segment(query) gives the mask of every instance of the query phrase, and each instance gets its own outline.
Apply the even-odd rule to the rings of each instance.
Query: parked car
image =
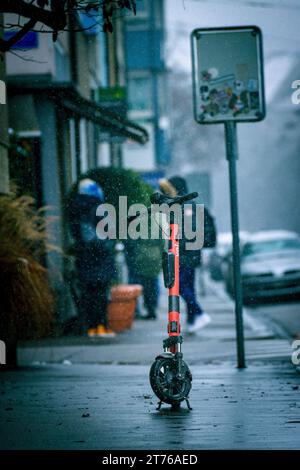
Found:
[[[212,249],[209,258],[208,267],[210,275],[213,280],[219,281],[224,279],[224,274],[226,271],[226,266],[227,262],[226,258],[229,253],[231,253],[232,247],[232,236],[231,232],[225,232],[218,234],[216,248]],[[239,234],[241,240],[247,239],[248,232],[242,231]]]
[[[273,299],[282,297],[300,295],[300,236],[294,232],[286,231],[264,231],[249,236],[247,240],[241,247],[241,271],[244,303],[249,303],[265,299]],[[232,274],[233,270],[231,257],[228,274],[226,281],[227,290],[231,295],[233,292],[233,285]]]

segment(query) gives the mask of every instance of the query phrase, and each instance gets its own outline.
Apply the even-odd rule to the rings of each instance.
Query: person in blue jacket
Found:
[[[77,191],[70,200],[68,207],[68,218],[71,234],[74,240],[74,250],[76,271],[79,282],[80,288],[79,311],[80,319],[87,329],[88,336],[114,336],[114,332],[108,327],[107,320],[107,309],[109,289],[111,281],[115,274],[114,251],[114,241],[112,240],[99,238],[96,231],[97,224],[101,220],[96,214],[97,207],[104,202],[104,194],[102,188],[93,180],[87,178],[79,181]]]
[[[180,262],[179,277],[180,295],[185,301],[187,308],[187,333],[194,333],[207,325],[211,320],[210,316],[205,312],[203,310],[197,299],[195,287],[195,275],[196,267],[201,264],[201,250],[186,250],[186,239],[183,232],[183,235],[179,242]],[[180,176],[174,176],[168,179],[164,179],[160,180],[160,188],[164,194],[166,194],[171,197],[180,196],[188,193],[188,188],[185,179]],[[195,203],[192,201],[188,201],[183,207],[184,212],[188,215],[188,211],[191,210],[192,224],[194,230],[195,227],[196,220]]]

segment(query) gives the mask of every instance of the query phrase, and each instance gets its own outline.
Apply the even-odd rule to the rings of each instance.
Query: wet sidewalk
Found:
[[[251,365],[245,370],[239,371],[231,364],[193,366],[193,386],[190,396],[193,409],[190,413],[183,407],[180,412],[172,412],[165,406],[160,412],[156,411],[156,400],[148,384],[148,366],[112,365],[50,365],[23,370],[16,373],[8,372],[1,376],[0,424],[1,428],[0,449],[9,449],[178,449],[300,449],[300,422],[299,377],[288,363],[279,367],[263,365]]]
[[[65,338],[48,339],[37,342],[28,342],[19,349],[19,362],[23,365],[37,365],[45,363],[61,363],[66,362],[79,363],[150,365],[156,354],[162,350],[162,341],[167,335],[167,296],[162,286],[162,294],[160,300],[159,318],[155,321],[135,320],[132,329],[119,334],[114,339]],[[225,292],[221,284],[212,282],[206,275],[205,280],[205,296],[203,294],[199,279],[197,279],[199,298],[204,309],[212,318],[212,323],[196,335],[190,336],[184,334],[185,320],[185,306],[181,300],[183,334],[184,338],[183,350],[186,360],[191,364],[213,363],[223,361],[236,361],[236,345],[234,305]],[[265,321],[252,317],[248,310],[244,308],[244,319],[247,360],[280,360],[289,361],[291,356],[291,347],[288,339],[280,337],[274,327]]]
[[[132,330],[119,335],[113,340],[97,340],[92,342],[82,338],[72,338],[40,342],[38,346],[34,343],[28,343],[18,351],[24,367],[18,371],[1,373],[0,416],[0,449],[230,449],[300,449],[300,423],[299,376],[291,362],[291,348],[288,340],[280,337],[270,324],[253,318],[245,311],[245,324],[247,368],[241,371],[236,368],[235,335],[233,305],[219,285],[208,282],[202,304],[212,317],[212,323],[197,336],[185,336],[183,352],[193,374],[193,385],[190,397],[193,410],[189,413],[184,406],[177,412],[171,412],[167,406],[156,411],[157,400],[150,387],[148,377],[149,367],[155,356],[161,349],[166,327],[166,298],[162,299],[160,318],[156,321],[136,321]]]

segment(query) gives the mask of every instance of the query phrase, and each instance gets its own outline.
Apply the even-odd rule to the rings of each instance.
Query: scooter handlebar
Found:
[[[198,192],[193,192],[186,195],[175,197],[173,203],[177,203],[182,204],[187,201],[192,200],[198,197]]]
[[[170,206],[177,203],[178,204],[183,204],[183,203],[196,198],[198,197],[198,193],[197,192],[193,192],[182,196],[177,196],[172,198],[160,193],[156,192],[151,195],[150,200],[152,204],[160,204],[165,203]]]
[[[182,204],[190,200],[194,199],[198,197],[198,192],[194,192],[181,196],[177,196],[173,198],[167,196],[163,194],[157,192],[152,194],[150,198],[151,204],[162,204],[164,203],[170,206],[174,204]],[[151,213],[151,207],[147,207],[147,212],[143,213],[144,214],[139,213],[135,215],[127,217],[128,222],[130,222],[134,220],[141,215],[145,215],[147,213]]]

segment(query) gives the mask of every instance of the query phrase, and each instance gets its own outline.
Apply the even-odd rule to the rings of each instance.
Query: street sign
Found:
[[[102,107],[106,107],[115,113],[123,117],[126,117],[127,111],[127,102],[126,87],[115,86],[117,87],[98,87],[98,102]]]
[[[99,87],[98,90],[98,98],[100,102],[120,102],[118,101],[126,102],[126,91],[125,87],[117,86],[113,87]]]
[[[116,86],[114,87],[99,87],[97,91],[97,101],[102,107],[107,109],[117,115],[121,118],[127,118],[127,94],[126,87]],[[113,132],[109,129],[102,127],[100,130],[100,140],[111,143],[122,143],[126,141],[126,138],[122,137],[115,132]]]
[[[196,29],[191,33],[193,76],[194,106],[194,116],[196,121],[203,124],[223,123],[227,121],[244,122],[261,121],[265,115],[264,85],[263,74],[262,43],[261,30],[255,26],[243,26],[241,27]]]
[[[262,36],[260,29],[255,26],[243,26],[241,27],[195,29],[191,34],[194,103],[194,116],[196,121],[201,124],[213,124],[224,123],[225,131],[226,155],[228,161],[229,175],[233,261],[233,283],[234,289],[238,367],[243,369],[246,365],[245,358],[243,316],[243,299],[240,264],[239,219],[238,208],[236,161],[238,157],[236,122],[253,122],[262,120],[265,116],[264,83],[263,75]]]

